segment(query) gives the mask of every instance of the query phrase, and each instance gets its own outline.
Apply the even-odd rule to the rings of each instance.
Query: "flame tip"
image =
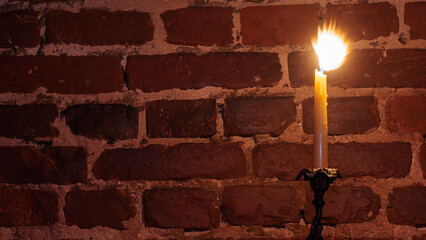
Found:
[[[347,53],[347,45],[344,40],[343,34],[339,33],[336,29],[336,24],[337,23],[333,22],[329,24],[322,26],[318,26],[318,33],[316,41],[313,40],[312,44],[317,55],[319,59],[319,67],[321,72],[328,71],[338,68],[343,62]]]

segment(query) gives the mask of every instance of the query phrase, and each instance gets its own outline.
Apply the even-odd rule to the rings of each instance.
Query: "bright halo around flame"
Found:
[[[323,71],[328,71],[333,70],[339,67],[343,64],[345,57],[347,54],[347,46],[343,40],[343,37],[339,37],[335,30],[334,24],[329,26],[330,27],[324,29],[318,28],[318,36],[315,43],[313,41],[313,46],[317,55],[319,59],[320,71],[325,72]]]

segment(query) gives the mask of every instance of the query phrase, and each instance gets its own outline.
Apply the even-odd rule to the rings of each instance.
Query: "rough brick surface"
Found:
[[[255,224],[271,226],[278,225],[280,226],[284,223],[293,222],[299,222],[299,198],[295,188],[288,186],[237,186],[235,187],[226,187],[223,193],[223,206],[225,219],[232,225],[250,225]]]
[[[23,2],[38,3],[44,3],[59,2],[65,2],[68,0],[11,0],[8,2]]]
[[[279,6],[246,7],[242,9],[240,14],[242,43],[246,45],[259,45],[264,46],[287,45],[295,45],[300,44],[307,45],[311,43],[311,39],[316,33],[318,25],[318,8],[314,5],[283,5]]]
[[[292,98],[242,98],[226,99],[224,107],[224,130],[226,135],[253,136],[251,135],[266,133],[275,136],[280,135],[289,125],[291,123],[295,121],[296,111],[296,106]]]
[[[378,37],[385,37],[390,36],[391,33],[399,33],[399,22],[396,8],[393,4],[382,2],[384,3],[371,3],[349,4],[327,5],[323,16],[325,23],[335,21],[336,25],[336,28],[342,31],[347,39],[352,42],[364,39],[367,40],[372,40]]]
[[[290,52],[288,55],[288,66],[289,76],[291,87],[295,88],[307,86],[314,86],[315,73],[315,69],[319,69],[318,58],[315,53],[313,49],[312,50],[303,52],[301,51]]]
[[[343,176],[348,177],[354,177],[371,176],[377,178],[391,178],[389,177],[399,178],[407,176],[410,170],[412,159],[411,144],[398,142],[386,143],[359,143],[351,142],[349,143],[337,143],[329,145],[329,163],[330,167],[338,168]]]
[[[67,225],[76,225],[81,228],[92,228],[96,226],[104,226],[119,229],[125,229],[123,222],[128,220],[136,215],[135,199],[122,190],[107,189],[98,191],[95,190],[89,191],[76,190],[68,192],[65,197],[65,203],[64,212]]]
[[[391,223],[409,225],[422,225],[426,224],[426,207],[425,203],[426,195],[426,187],[422,185],[414,185],[406,187],[400,187],[393,189],[392,193],[389,194],[389,204],[387,209],[387,213],[388,221]]]
[[[20,106],[10,105],[0,105],[0,136],[12,138],[19,138],[32,139],[38,137],[52,137],[58,135],[57,129],[53,127],[53,121],[60,115],[55,104],[29,104]]]
[[[210,137],[216,133],[216,104],[214,99],[208,99],[204,100],[190,100],[162,101],[149,102],[146,106],[147,132],[149,137],[173,137],[177,138],[188,137]]]
[[[0,29],[0,48],[19,47],[37,47],[41,40],[40,34],[39,19],[39,12],[33,11],[16,11],[14,12],[0,13],[0,20],[1,24]]]
[[[150,145],[144,148],[138,149],[114,149],[103,152],[93,167],[93,172],[96,177],[102,179],[135,180],[163,180],[172,179],[179,180],[195,178],[213,178],[222,179],[240,177],[246,175],[246,162],[244,154],[239,143],[223,144],[217,144],[213,143],[205,144],[196,144],[189,143],[185,144],[180,144],[170,147],[159,145]]]
[[[57,10],[49,12],[46,17],[46,39],[48,43],[52,43],[59,44],[64,43],[68,44],[73,43],[84,45],[112,45],[116,44],[127,45],[134,45],[143,44],[153,39],[154,27],[150,16],[148,13],[132,11],[121,11],[111,12],[100,10],[95,10],[81,9],[79,13],[74,13],[61,10]]]
[[[385,54],[384,50],[372,49],[360,49],[358,50],[352,50],[350,54],[346,57],[345,63],[339,68],[327,73],[328,86],[334,87],[349,88],[389,87],[402,88],[408,87],[417,88],[426,88],[426,82],[423,77],[426,75],[426,70],[423,63],[426,58],[426,50],[422,49],[388,49]],[[293,87],[314,86],[314,69],[318,67],[318,59],[312,50],[307,52],[290,52],[288,58],[289,75],[292,88]]]
[[[47,191],[41,191],[37,190],[33,191],[29,190],[7,189],[1,189],[0,192],[0,226],[3,227],[26,226],[40,226],[51,225],[57,222],[58,201],[56,193]]]
[[[377,214],[379,213],[380,203],[380,197],[373,192],[369,187],[361,186],[331,186],[324,196],[325,205],[323,211],[323,223],[333,224],[348,223],[360,223],[370,221],[376,218]],[[307,199],[305,203],[305,220],[311,223],[315,214],[314,206],[312,203],[314,193],[309,189]]]
[[[219,208],[214,206],[212,201],[213,201],[215,197],[213,192],[199,189],[154,189],[144,191],[144,215],[146,225],[150,227],[175,228],[183,228],[189,230],[198,230],[218,228],[220,219],[219,212]]]
[[[420,159],[421,167],[423,171],[423,178],[426,179],[426,145],[425,143],[421,145],[420,150]]]
[[[405,4],[404,23],[408,25],[410,28],[410,39],[426,39],[426,15],[424,14],[426,11],[426,2],[413,2]]]
[[[98,93],[120,91],[123,86],[123,75],[121,67],[121,60],[117,57],[89,56],[16,56],[0,55],[0,93],[9,92],[16,92],[29,93],[40,87],[47,88],[47,92],[66,93],[74,94],[79,93]]]
[[[380,119],[377,107],[377,100],[373,97],[365,96],[367,97],[353,97],[331,98],[328,99],[327,111],[328,117],[328,133],[332,135],[353,134],[360,134],[377,129],[380,124]],[[314,132],[313,126],[314,116],[314,99],[312,98],[303,101],[302,107],[303,109],[303,128],[304,132],[311,134]]]
[[[118,139],[137,138],[138,128],[138,118],[139,112],[136,108],[127,105],[113,104],[86,104],[82,105],[74,105],[67,108],[64,112],[66,120],[66,123],[74,134],[81,135],[91,138],[96,138],[105,139],[111,141]]]
[[[147,56],[139,56],[129,57],[127,62],[128,88],[134,90],[138,88],[145,92],[152,92],[175,88],[184,89],[198,89],[209,86],[220,87],[234,89],[253,87],[268,87],[276,85],[281,78],[281,66],[278,54],[274,53],[257,53],[230,52],[226,53],[210,53],[199,56],[192,54],[174,54]]]
[[[294,180],[298,172],[299,171],[313,164],[313,149],[311,145],[288,143],[279,143],[277,144],[259,144],[254,147],[252,156],[253,162],[253,170],[256,175],[262,177],[276,177],[282,180]]]
[[[413,131],[417,132],[426,133],[426,96],[418,95],[413,96],[398,96],[390,98],[387,102],[386,107],[386,127],[390,130],[394,132],[402,132]]]
[[[173,44],[194,45],[192,46],[201,45],[209,46],[214,45],[229,45],[233,43],[232,29],[233,27],[233,9],[226,7],[209,7],[197,8],[192,7],[167,11],[161,14],[161,15],[167,35],[166,41]]]
[[[81,147],[50,147],[42,149],[38,149],[27,147],[0,147],[0,182],[11,183],[44,183],[67,184],[87,181],[87,172],[86,151]]]

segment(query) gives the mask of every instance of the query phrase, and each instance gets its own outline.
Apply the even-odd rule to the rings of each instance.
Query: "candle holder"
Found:
[[[323,199],[324,194],[328,190],[329,186],[332,182],[338,178],[342,178],[338,169],[332,168],[315,168],[313,169],[304,169],[300,171],[296,179],[299,180],[303,175],[305,181],[310,181],[310,185],[314,193],[314,199],[312,203],[315,207],[316,214],[313,220],[311,227],[309,237],[308,235],[307,240],[322,240],[321,234],[323,227],[321,222],[322,214],[322,210],[325,203]]]

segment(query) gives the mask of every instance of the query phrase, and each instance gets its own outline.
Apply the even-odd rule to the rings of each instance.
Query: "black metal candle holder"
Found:
[[[316,168],[312,169],[302,169],[295,180],[299,180],[303,176],[305,181],[310,181],[310,185],[314,193],[314,199],[312,203],[315,207],[316,213],[312,223],[309,236],[308,235],[307,240],[322,240],[321,234],[323,227],[321,222],[322,214],[322,210],[325,203],[323,199],[324,194],[328,190],[329,186],[332,182],[338,178],[342,178],[338,169],[332,168]]]

